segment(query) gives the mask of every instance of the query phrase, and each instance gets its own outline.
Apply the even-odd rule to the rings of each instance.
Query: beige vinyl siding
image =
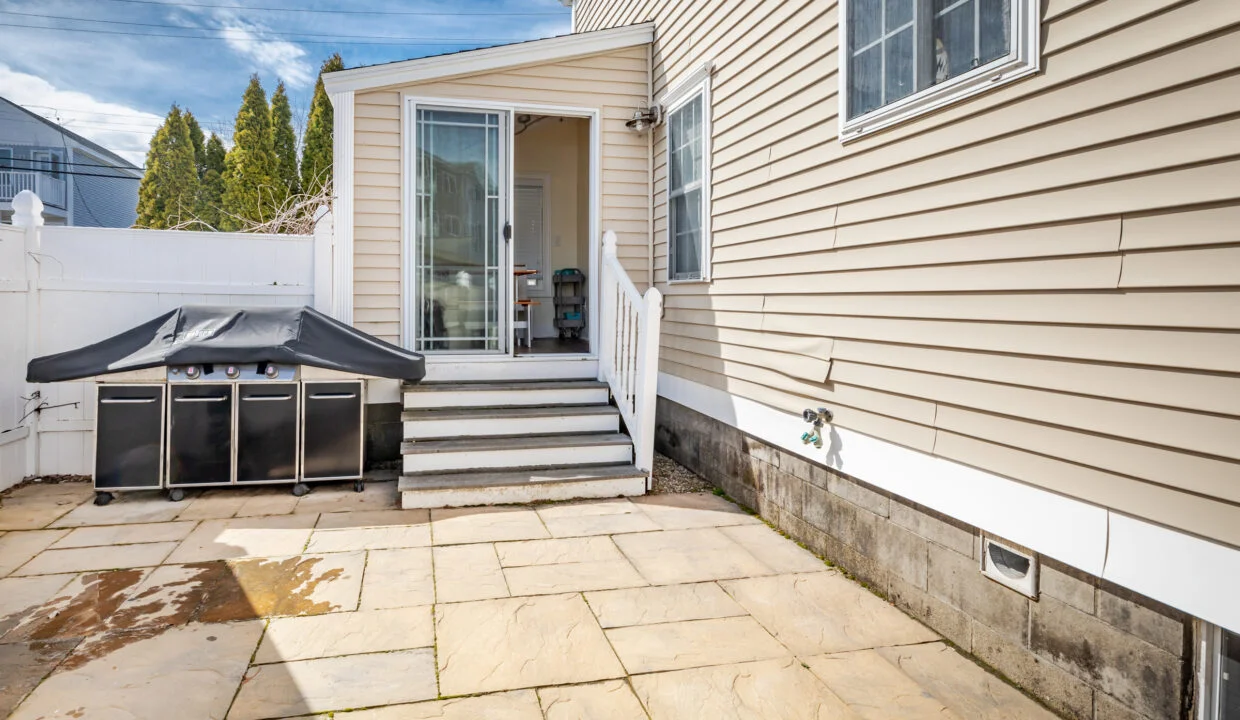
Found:
[[[577,0],[578,32],[654,20],[654,96],[712,59],[712,283],[666,284],[666,130],[655,131],[654,281],[667,295],[660,370],[793,412],[827,402],[841,426],[1240,547],[1240,225],[1240,5],[1232,0],[1053,0],[1044,4],[1042,72],[845,145],[838,138],[838,3],[821,0]]]
[[[484,100],[597,109],[601,117],[601,196],[601,229],[617,232],[619,257],[639,288],[649,284],[649,176],[647,140],[627,130],[624,123],[648,101],[648,47],[641,46],[553,63],[360,92],[355,97],[355,247],[354,314],[357,327],[394,343],[400,340],[402,204],[401,194],[402,94],[448,99]]]

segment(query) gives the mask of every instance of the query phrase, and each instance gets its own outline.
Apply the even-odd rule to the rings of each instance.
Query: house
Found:
[[[1226,0],[1187,2],[760,0],[721,3],[660,0],[575,0],[570,36],[343,71],[324,78],[336,108],[335,313],[360,328],[428,354],[428,379],[445,381],[404,395],[406,489],[447,481],[428,472],[575,462],[577,448],[545,438],[574,425],[484,406],[516,403],[517,380],[543,380],[543,409],[567,402],[571,379],[604,378],[641,455],[656,361],[658,446],[1069,718],[1240,718],[1240,196],[1240,5]],[[588,281],[588,351],[566,352],[535,322],[536,354],[513,348],[513,257],[566,265],[573,244]],[[472,260],[441,258],[436,243],[461,215],[437,186],[436,162],[473,166]],[[542,226],[518,203],[525,177],[543,180]],[[460,465],[420,462],[463,441]],[[373,395],[396,419],[402,402],[394,389]],[[510,477],[494,498],[522,498]],[[541,433],[532,450],[506,436]]]
[[[31,190],[43,200],[46,222],[50,225],[68,225],[102,227],[130,227],[136,219],[137,193],[143,171],[113,152],[0,96],[0,222],[11,222],[12,200],[21,190]]]

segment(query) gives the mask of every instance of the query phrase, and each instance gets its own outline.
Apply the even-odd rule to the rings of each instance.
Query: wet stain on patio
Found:
[[[6,642],[21,641],[42,641],[84,637],[107,629],[107,620],[126,600],[129,590],[137,585],[146,573],[142,570],[133,569],[83,574],[77,584],[81,587],[76,594],[56,597],[19,619],[16,628],[3,637]]]
[[[7,717],[26,694],[33,690],[44,677],[72,651],[77,644],[77,640],[41,641],[0,645],[0,717]]]
[[[331,612],[340,608],[328,602],[312,600],[320,584],[329,583],[342,577],[344,570],[338,567],[316,574],[315,569],[322,559],[293,557],[280,560],[244,560],[231,562],[231,582],[223,581],[217,585],[216,602],[199,616],[200,622],[218,622],[272,616],[313,615]]]
[[[75,595],[55,598],[29,614],[13,633],[20,640],[84,639],[78,647],[55,671],[59,672],[75,669],[133,643],[160,635],[170,628],[193,622],[212,623],[254,619],[260,617],[322,614],[339,609],[338,605],[313,599],[318,588],[341,577],[344,571],[336,566],[323,572],[315,571],[322,558],[294,557],[276,560],[256,559],[205,562],[181,566],[165,566],[152,571],[148,587],[132,594],[145,575],[141,569],[92,574],[83,578],[83,589]]]

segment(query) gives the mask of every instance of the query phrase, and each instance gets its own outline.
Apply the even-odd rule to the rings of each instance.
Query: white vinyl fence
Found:
[[[14,200],[14,226],[0,225],[0,490],[32,475],[91,474],[93,463],[92,433],[96,390],[89,381],[35,385],[25,384],[25,364],[33,357],[65,351],[102,340],[184,304],[291,306],[309,305],[325,310],[329,305],[331,224],[329,215],[321,219],[315,235],[302,236],[42,226],[41,205],[32,193]]]

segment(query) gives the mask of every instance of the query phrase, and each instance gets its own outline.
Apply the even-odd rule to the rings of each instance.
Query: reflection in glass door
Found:
[[[415,350],[457,353],[506,352],[507,327],[505,270],[505,243],[500,234],[507,220],[506,113],[418,107],[415,122],[415,194],[416,216],[413,255],[414,268]]]

